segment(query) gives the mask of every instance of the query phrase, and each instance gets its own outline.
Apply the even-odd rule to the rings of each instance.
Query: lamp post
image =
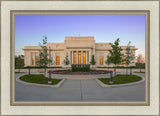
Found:
[[[49,79],[48,83],[51,84],[52,83],[51,78],[51,71],[47,72],[49,73]]]
[[[110,79],[109,83],[111,83],[112,85],[113,81],[113,77],[112,79],[113,75],[113,72],[111,70],[110,75]]]

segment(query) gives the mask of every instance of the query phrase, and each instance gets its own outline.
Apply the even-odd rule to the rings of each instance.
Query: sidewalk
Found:
[[[145,82],[143,83],[131,86],[120,87],[114,88],[103,88],[98,85],[95,80],[91,79],[87,80],[66,80],[60,88],[52,88],[38,87],[25,85],[15,82],[15,101],[145,101]],[[15,78],[16,77],[21,74],[15,74]]]

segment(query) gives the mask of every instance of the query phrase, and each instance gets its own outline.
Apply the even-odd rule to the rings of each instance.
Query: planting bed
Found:
[[[73,72],[70,70],[49,70],[48,73],[57,74],[71,75],[89,75],[102,74],[107,74],[113,71],[107,70],[93,70],[86,72]]]

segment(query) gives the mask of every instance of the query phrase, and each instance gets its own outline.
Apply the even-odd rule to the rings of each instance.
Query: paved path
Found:
[[[25,85],[15,82],[15,101],[145,101],[145,82],[143,82],[143,83],[131,86],[120,87],[114,88],[103,88],[99,85],[97,84],[95,80],[90,80],[66,80],[60,88],[52,88],[38,87]],[[16,77],[21,74],[15,74],[15,78]]]

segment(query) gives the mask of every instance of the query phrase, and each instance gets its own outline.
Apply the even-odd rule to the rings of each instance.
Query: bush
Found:
[[[20,69],[28,69],[28,68],[32,69],[36,69],[37,67],[37,69],[46,68],[43,66],[27,66]],[[61,67],[45,67],[48,68],[63,68]],[[14,68],[17,69],[17,67]]]
[[[118,66],[115,68],[120,69],[132,68],[135,69],[140,67],[132,66],[127,66],[129,67],[123,66]],[[114,68],[116,66],[110,67],[104,67],[106,66],[102,67],[98,66],[98,68]]]
[[[72,72],[89,72],[90,70],[90,65],[88,64],[72,64]]]

